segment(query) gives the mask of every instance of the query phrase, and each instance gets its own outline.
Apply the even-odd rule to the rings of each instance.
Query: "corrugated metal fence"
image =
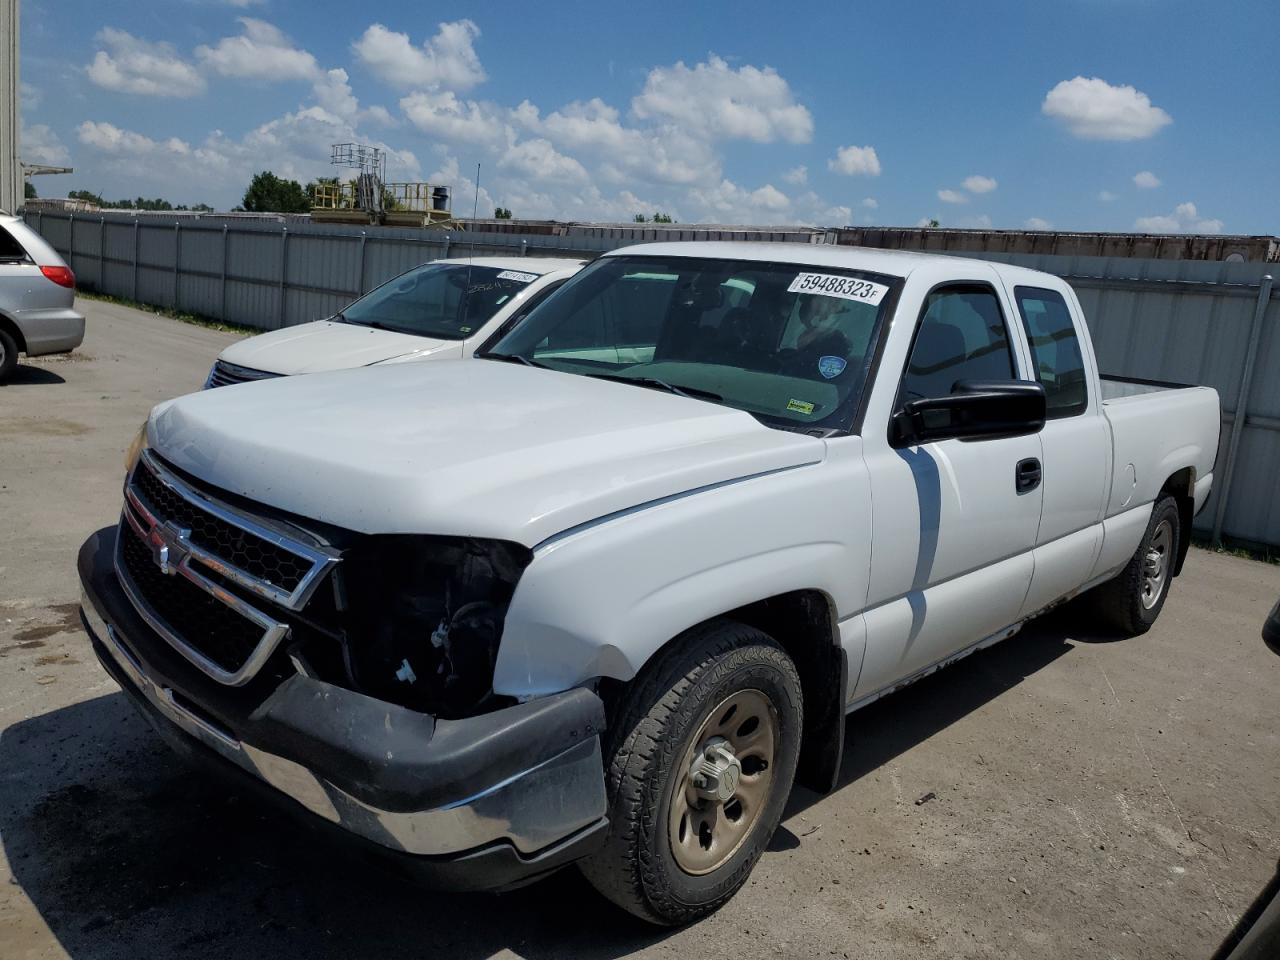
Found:
[[[589,256],[636,241],[628,235],[530,235],[476,232],[458,233],[291,222],[287,224],[206,217],[168,220],[104,214],[77,215],[32,211],[26,218],[68,260],[83,288],[261,329],[273,329],[330,315],[362,293],[419,263],[474,251],[475,255]],[[1101,369],[1108,374],[1209,385],[1221,394],[1224,413],[1214,497],[1195,525],[1201,533],[1212,534],[1216,525],[1226,536],[1245,543],[1280,545],[1280,507],[1276,506],[1280,458],[1280,297],[1267,278],[1274,264],[970,252],[977,257],[1028,266],[1065,277],[1077,291],[1088,316]]]

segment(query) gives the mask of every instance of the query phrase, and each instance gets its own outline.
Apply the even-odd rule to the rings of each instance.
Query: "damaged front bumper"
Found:
[[[183,753],[244,777],[293,809],[306,812],[412,862],[428,880],[453,889],[499,889],[542,874],[596,850],[607,827],[600,738],[604,723],[603,705],[592,691],[577,689],[464,720],[441,720],[297,674],[288,677],[251,709],[239,706],[197,672],[139,616],[116,579],[113,562],[117,531],[110,527],[91,536],[80,549],[78,564],[82,587],[82,618],[98,658],[166,741]]]

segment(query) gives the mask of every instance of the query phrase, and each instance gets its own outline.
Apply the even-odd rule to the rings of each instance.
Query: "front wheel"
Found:
[[[1134,636],[1147,632],[1157,619],[1168,594],[1182,536],[1180,516],[1176,501],[1170,496],[1164,496],[1157,500],[1142,540],[1126,567],[1116,577],[1096,588],[1096,603],[1098,611],[1106,621],[1128,635]]]
[[[8,378],[16,367],[18,359],[18,348],[12,337],[2,329],[0,329],[0,383]]]
[[[628,691],[612,725],[605,761],[611,830],[603,849],[580,864],[585,877],[605,896],[633,914],[654,923],[670,925],[687,922],[714,911],[741,888],[779,823],[793,780],[799,751],[803,711],[800,681],[792,660],[772,638],[755,628],[731,621],[717,621],[689,631],[643,671]]]

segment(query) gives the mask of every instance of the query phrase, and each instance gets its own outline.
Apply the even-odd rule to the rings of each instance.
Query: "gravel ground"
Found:
[[[839,790],[823,798],[798,790],[774,842],[744,891],[717,915],[687,930],[659,931],[635,923],[600,901],[572,870],[510,895],[433,895],[340,852],[294,824],[184,767],[165,750],[93,659],[78,623],[74,552],[86,534],[118,518],[123,449],[152,403],[199,386],[215,354],[235,337],[109,304],[82,300],[90,322],[84,347],[68,358],[29,362],[0,394],[0,903],[0,953],[4,958],[271,957],[698,957],[762,955],[886,958],[942,957],[1207,958],[1277,868],[1280,851],[1280,699],[1275,694],[1280,663],[1258,639],[1260,623],[1280,591],[1280,567],[1194,549],[1156,627],[1143,638],[1111,642],[1090,632],[1087,615],[1069,609],[852,717]]]

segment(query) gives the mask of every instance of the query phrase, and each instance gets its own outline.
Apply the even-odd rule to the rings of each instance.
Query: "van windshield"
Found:
[[[608,378],[683,394],[745,410],[770,426],[809,432],[848,429],[869,373],[872,355],[898,278],[826,266],[684,257],[618,256],[599,259],[532,312],[486,355],[496,359],[512,359],[573,374]]]
[[[502,308],[520,295],[539,275],[535,273],[456,263],[423,265],[384,284],[345,308],[336,318],[344,322],[447,340],[462,340],[474,334]]]

